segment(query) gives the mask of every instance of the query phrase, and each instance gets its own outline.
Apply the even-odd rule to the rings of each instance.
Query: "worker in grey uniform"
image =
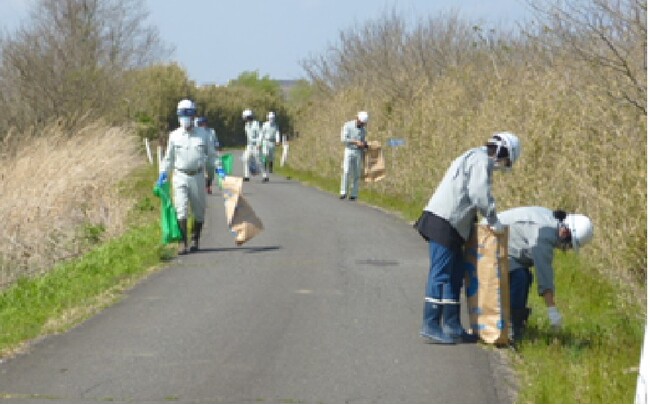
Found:
[[[454,160],[414,226],[429,244],[430,267],[425,292],[422,327],[420,333],[427,343],[452,344],[468,336],[460,324],[460,293],[464,273],[463,258],[463,246],[469,238],[479,212],[496,232],[503,232],[503,227],[498,220],[495,200],[492,193],[492,176],[494,169],[510,169],[520,157],[521,149],[518,137],[509,132],[499,132],[490,137],[485,146],[470,149]]]
[[[244,181],[249,181],[251,174],[251,165],[258,170],[263,170],[260,166],[260,153],[261,139],[259,122],[253,118],[255,117],[251,109],[247,109],[243,111],[242,116],[245,122],[244,129],[247,142],[246,150],[244,151],[243,162]],[[266,173],[263,171],[264,178],[266,178]]]
[[[202,129],[208,132],[209,141],[213,145],[216,152],[217,157],[220,158],[219,149],[220,151],[220,146],[218,138],[214,129],[208,127],[208,121],[206,117],[202,116],[195,119],[195,127],[198,129]],[[214,177],[210,171],[206,171],[205,184],[207,193],[212,195],[212,183]]]
[[[207,131],[194,127],[193,119],[196,115],[196,107],[192,101],[185,99],[178,103],[177,113],[180,126],[170,133],[165,156],[161,164],[158,182],[160,185],[167,180],[169,173],[173,168],[173,199],[182,236],[181,246],[178,253],[183,254],[188,253],[187,229],[188,207],[190,207],[195,220],[193,230],[190,252],[198,251],[199,247],[199,241],[204,221],[206,200],[204,170],[213,176],[215,171],[221,167],[214,148]]]
[[[364,111],[358,112],[355,120],[348,121],[343,125],[341,133],[341,142],[345,144],[344,154],[342,166],[343,173],[341,178],[340,199],[344,199],[349,196],[349,199],[353,201],[358,198],[359,188],[359,180],[363,167],[363,153],[365,148],[367,148],[366,135],[366,127],[369,117],[368,113]]]
[[[275,119],[275,113],[270,111],[267,115],[267,121],[263,123],[261,131],[262,149],[262,157],[264,168],[264,180],[262,181],[269,182],[268,173],[273,173],[273,165],[275,153],[275,146],[280,143],[280,131],[277,123]]]
[[[562,210],[552,210],[543,207],[532,206],[509,209],[498,214],[498,218],[501,223],[509,226],[508,250],[509,260],[511,319],[513,328],[513,340],[520,341],[531,310],[527,306],[529,290],[532,284],[533,276],[530,268],[534,266],[537,279],[537,292],[544,299],[550,324],[554,327],[561,327],[562,317],[556,306],[555,297],[554,270],[552,264],[555,249],[565,250],[572,247],[577,251],[593,239],[593,226],[591,221],[586,215],[567,213]]]

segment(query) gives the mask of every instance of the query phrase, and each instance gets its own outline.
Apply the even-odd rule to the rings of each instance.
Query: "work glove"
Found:
[[[217,174],[220,179],[224,179],[226,176],[225,171],[220,167],[219,167],[215,169],[215,173]]]
[[[163,173],[160,173],[158,180],[156,184],[159,188],[160,187],[167,181],[167,173],[165,172],[161,172]]]
[[[548,312],[548,316],[551,326],[558,328],[561,326],[562,322],[562,317],[557,307],[553,306],[547,308]]]

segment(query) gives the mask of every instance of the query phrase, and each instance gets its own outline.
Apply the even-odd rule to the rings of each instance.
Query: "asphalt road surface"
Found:
[[[128,292],[123,300],[65,334],[47,337],[33,344],[26,353],[0,363],[0,401],[21,402],[291,403],[490,403],[511,401],[496,352],[471,343],[448,346],[426,344],[419,336],[425,283],[428,268],[427,245],[412,227],[402,219],[359,202],[352,202],[272,174],[269,184],[254,176],[243,192],[265,225],[264,232],[238,248],[226,227],[223,200],[218,192],[210,196],[200,252],[178,258]],[[241,174],[241,161],[235,160],[235,175]]]

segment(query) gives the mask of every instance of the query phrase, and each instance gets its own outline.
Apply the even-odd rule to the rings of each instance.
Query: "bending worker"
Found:
[[[256,170],[259,170],[259,149],[261,140],[260,137],[260,131],[259,122],[254,119],[254,114],[249,108],[243,111],[242,116],[245,122],[244,128],[247,142],[247,146],[243,158],[243,163],[244,181],[250,181],[250,169],[252,164]]]
[[[498,214],[499,221],[509,227],[508,249],[510,272],[510,297],[514,341],[520,341],[531,310],[527,306],[528,295],[533,279],[530,268],[534,266],[538,285],[538,293],[545,301],[550,324],[555,327],[561,326],[562,317],[555,303],[554,271],[552,265],[555,248],[564,250],[573,247],[576,251],[593,239],[593,224],[587,216],[579,214],[569,214],[560,210],[553,211],[546,208],[533,206],[513,208]]]
[[[463,259],[463,246],[469,238],[479,211],[495,231],[502,232],[503,228],[497,217],[495,200],[492,193],[492,174],[495,169],[506,169],[512,167],[520,155],[521,150],[519,139],[510,132],[501,132],[490,137],[485,146],[470,149],[454,160],[441,181],[415,225],[419,232],[429,244],[430,267],[425,292],[422,327],[420,334],[427,343],[452,344],[462,339],[465,334],[460,322],[460,294],[464,272]]]
[[[345,145],[344,155],[342,167],[343,171],[341,182],[340,195],[340,199],[344,199],[349,196],[349,200],[357,200],[359,189],[359,179],[361,175],[363,160],[363,150],[367,147],[366,136],[366,126],[369,118],[368,113],[364,111],[360,111],[357,115],[356,119],[345,123],[341,132],[341,140]],[[350,179],[352,184],[350,186]]]
[[[264,180],[262,181],[268,182],[268,173],[273,173],[273,165],[275,153],[275,146],[280,143],[280,133],[278,125],[275,120],[275,112],[269,112],[267,116],[267,120],[263,125],[261,130],[262,152],[262,158],[264,166]]]
[[[206,197],[204,170],[207,170],[209,177],[214,175],[215,170],[220,169],[220,163],[207,131],[194,127],[193,120],[196,115],[196,107],[192,101],[186,99],[179,102],[177,108],[179,127],[170,133],[165,156],[161,164],[158,184],[161,184],[167,180],[169,171],[174,168],[173,185],[174,204],[176,209],[177,217],[182,234],[181,248],[178,253],[184,254],[188,253],[187,232],[188,204],[194,217],[194,223],[191,248],[188,250],[192,252],[199,250],[199,241],[204,220]]]

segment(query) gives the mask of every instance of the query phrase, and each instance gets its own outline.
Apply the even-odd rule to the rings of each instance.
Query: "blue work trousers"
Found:
[[[515,310],[527,308],[527,303],[529,292],[533,279],[531,271],[527,268],[517,268],[509,272],[510,280],[510,295],[511,309],[513,314]]]
[[[462,285],[464,273],[463,258],[462,251],[454,251],[446,247],[435,242],[429,241],[430,268],[425,293],[426,301],[441,304],[460,304],[460,292]]]

